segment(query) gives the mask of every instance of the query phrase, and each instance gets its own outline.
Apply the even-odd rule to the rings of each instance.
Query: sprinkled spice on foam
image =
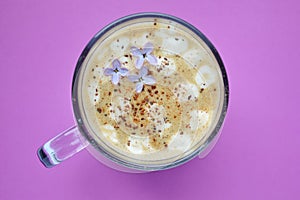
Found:
[[[136,38],[127,42],[127,37],[124,39],[113,38],[114,45],[111,47],[118,48],[116,53],[112,53],[100,58],[95,58],[95,63],[99,61],[99,68],[94,67],[91,74],[97,76],[103,74],[104,70],[101,65],[109,62],[104,68],[106,77],[99,80],[91,80],[96,84],[90,87],[95,102],[96,114],[99,119],[103,136],[107,138],[111,144],[124,149],[131,153],[138,154],[145,152],[155,152],[164,148],[169,148],[171,153],[175,147],[187,148],[187,143],[191,143],[189,139],[193,140],[199,135],[196,135],[196,126],[202,126],[202,120],[198,123],[196,114],[198,110],[205,110],[205,106],[211,97],[206,93],[212,89],[203,84],[202,89],[199,82],[196,89],[190,92],[190,84],[196,85],[193,72],[199,68],[195,69],[186,60],[174,51],[167,51],[168,43],[183,40],[181,36],[170,36],[162,48],[159,46],[160,40],[156,41],[156,37],[160,34],[150,34],[156,27],[152,27],[145,34],[133,35],[131,37],[144,37],[141,39],[146,40],[143,44]],[[152,40],[155,41],[154,47],[146,48],[148,43]],[[146,76],[153,78],[153,85],[147,83]],[[125,67],[127,73],[122,75],[119,69]],[[119,59],[120,64],[116,67],[114,59]],[[156,25],[160,27],[169,28],[158,22]],[[143,72],[143,66],[147,66],[147,73]],[[157,61],[151,63],[152,55]],[[195,116],[189,113],[195,112]],[[203,63],[199,63],[200,68]],[[136,76],[130,80],[131,76]],[[201,95],[196,97],[196,93]],[[182,140],[184,142],[177,143]],[[187,66],[190,65],[191,69]],[[199,103],[196,102],[200,99]]]

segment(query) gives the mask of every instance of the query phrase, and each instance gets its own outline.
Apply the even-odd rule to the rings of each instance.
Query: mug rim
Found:
[[[154,171],[158,170],[169,169],[183,164],[189,161],[195,157],[209,146],[212,142],[215,137],[219,134],[227,112],[229,101],[229,88],[228,77],[222,60],[218,52],[214,46],[202,32],[192,25],[184,20],[174,16],[167,14],[156,12],[142,12],[125,16],[114,21],[110,23],[103,28],[95,34],[93,38],[87,44],[79,57],[74,71],[72,83],[72,89],[71,91],[73,112],[79,129],[81,133],[95,149],[105,157],[114,162],[118,164],[126,167],[130,169],[145,171]],[[128,162],[118,158],[105,151],[105,149],[100,147],[88,133],[86,126],[83,122],[82,117],[80,111],[78,100],[78,81],[79,73],[81,69],[83,62],[95,43],[106,33],[115,27],[130,20],[138,19],[141,18],[161,18],[173,21],[189,29],[200,38],[201,38],[211,51],[217,62],[219,66],[222,76],[224,87],[224,96],[220,99],[223,99],[223,104],[218,121],[208,137],[205,142],[192,152],[173,162],[164,165],[154,166],[148,166]]]

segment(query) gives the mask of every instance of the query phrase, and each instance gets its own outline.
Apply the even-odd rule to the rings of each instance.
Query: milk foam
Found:
[[[197,144],[206,137],[216,111],[220,90],[220,80],[217,62],[210,57],[203,43],[186,34],[176,26],[167,26],[163,24],[154,27],[152,22],[147,22],[143,24],[134,24],[115,32],[96,48],[87,66],[87,73],[84,85],[87,98],[83,101],[95,133],[95,139],[104,142],[113,149],[130,157],[151,160],[168,158],[180,155]],[[131,108],[133,99],[135,95],[135,84],[127,81],[126,77],[122,77],[118,86],[111,85],[110,76],[105,76],[103,72],[105,68],[111,68],[113,59],[119,59],[123,67],[127,68],[131,74],[137,73],[135,66],[136,58],[129,53],[132,46],[142,48],[147,42],[151,42],[154,47],[153,55],[158,59],[157,65],[153,66],[146,62],[144,63],[148,68],[150,72],[157,80],[157,88],[152,90],[149,86],[144,88],[150,90],[146,96],[159,91],[159,95],[154,96],[158,98],[168,98],[161,93],[168,90],[172,100],[159,100],[151,105],[145,104],[147,118],[143,129],[134,124]],[[168,101],[172,102],[173,110],[166,110]],[[153,133],[146,134],[150,128]],[[181,113],[176,116],[171,115],[174,113]],[[166,120],[166,116],[173,117]],[[114,93],[109,96],[109,92]]]

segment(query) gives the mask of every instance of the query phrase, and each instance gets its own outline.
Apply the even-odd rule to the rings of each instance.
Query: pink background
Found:
[[[0,199],[44,199],[168,199],[273,199],[300,199],[300,130],[299,113],[300,91],[299,87],[300,71],[299,62],[300,46],[300,5],[297,0],[276,1],[272,0],[231,0],[227,1],[197,0],[174,1],[169,0],[155,1],[142,0],[138,1],[129,0],[117,1],[111,0],[75,1],[0,0],[0,76],[1,102],[0,151],[1,155],[0,170]],[[85,151],[53,169],[45,169],[36,157],[36,149],[43,143],[74,123],[71,105],[71,83],[74,68],[81,51],[93,35],[108,23],[122,16],[143,11],[157,11],[172,14],[190,22],[202,31],[213,43],[221,54],[228,72],[231,92],[230,97],[230,107],[221,138],[209,156],[205,160],[196,159],[178,168],[166,171],[139,175],[121,173],[108,168],[99,163]]]

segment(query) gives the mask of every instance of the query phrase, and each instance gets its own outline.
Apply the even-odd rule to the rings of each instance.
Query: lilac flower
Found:
[[[146,75],[148,74],[148,69],[144,66],[140,69],[139,74],[140,75],[129,75],[128,78],[131,82],[136,82],[136,92],[139,93],[142,91],[144,84],[149,85],[154,85],[156,82],[154,78],[150,75]]]
[[[107,76],[112,76],[111,80],[114,85],[117,85],[120,79],[120,76],[126,76],[128,73],[128,69],[124,68],[121,68],[121,64],[119,60],[118,59],[114,59],[116,60],[113,60],[112,66],[114,67],[110,68],[106,68],[104,71],[104,74]]]
[[[141,51],[139,48],[133,47],[131,48],[131,52],[133,56],[137,57],[136,66],[137,69],[140,69],[142,66],[144,62],[144,60],[147,60],[150,64],[155,65],[157,65],[157,60],[155,56],[151,54],[153,50],[153,45],[149,42],[145,44],[143,49]]]

